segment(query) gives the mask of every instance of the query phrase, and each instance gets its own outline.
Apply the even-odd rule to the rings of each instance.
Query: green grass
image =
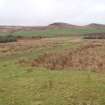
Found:
[[[36,49],[36,48],[31,52],[23,51],[25,52],[18,53],[8,56],[0,56],[0,105],[105,105],[105,74],[92,72],[83,70],[84,71],[66,70],[62,70],[51,71],[47,69],[43,68],[35,68],[27,66],[28,65],[24,66],[18,64],[17,61],[22,58],[28,59],[32,59],[47,51],[51,52],[56,51],[64,51],[66,47],[67,48],[74,48],[78,46],[77,44],[75,45],[68,43],[65,42],[64,44],[58,44],[54,47],[48,47],[50,48],[45,47]]]
[[[31,36],[37,36],[50,37],[64,36],[80,35],[90,33],[96,33],[105,32],[105,30],[103,29],[98,29],[100,30],[94,29],[51,29],[53,30],[49,29],[51,30],[37,31],[29,31],[25,32],[19,31],[21,32],[16,32],[15,35],[19,36],[17,35],[22,36],[23,35],[24,36],[28,36],[26,37]]]
[[[24,68],[11,62],[5,62],[5,64],[1,64],[0,67],[0,105],[104,105],[105,103],[105,75],[91,72],[77,71],[51,71],[41,68]]]
[[[42,30],[38,31],[40,30],[36,31],[19,31],[14,33],[14,35],[19,36],[27,37],[38,36],[47,37],[51,37],[66,36],[72,36],[77,35],[75,36],[80,35],[81,35],[89,33],[98,33],[105,32],[105,29],[97,29],[99,30],[95,29],[91,29],[93,28],[89,29],[88,28],[86,29],[54,29]],[[7,33],[0,33],[0,35],[5,35],[9,33]]]
[[[50,37],[64,36],[70,36],[77,35],[81,35],[89,33],[96,33],[105,32],[105,29],[98,29],[100,30],[94,29],[51,29],[53,30],[49,29],[51,30],[45,30],[47,31],[43,30],[45,31],[33,31],[21,32],[23,31],[19,32],[16,32],[15,35],[23,36],[21,35],[26,36],[28,37],[29,36],[37,36]]]

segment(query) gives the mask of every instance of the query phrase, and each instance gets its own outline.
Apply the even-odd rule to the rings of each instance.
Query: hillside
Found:
[[[79,28],[79,26],[74,25],[66,23],[62,23],[58,22],[59,23],[53,23],[47,26],[50,28],[58,29],[56,28],[61,29],[67,28],[67,29],[71,28],[69,29],[73,28],[76,29],[74,28]]]
[[[105,29],[105,25],[103,24],[98,24],[94,23],[82,26],[75,25],[66,23],[58,22],[50,24],[47,26],[0,26],[0,32],[7,32],[22,31],[37,31],[41,30],[56,29],[79,29],[90,28],[94,29],[92,28],[97,29]]]
[[[105,25],[104,24],[100,24],[92,23],[93,24],[89,24],[84,27],[88,28],[92,28],[99,29],[103,29],[104,28],[105,30]]]
[[[38,36],[45,37],[51,37],[66,36],[72,36],[77,35],[75,36],[82,35],[92,33],[94,34],[95,32],[95,34],[100,33],[105,33],[105,25],[92,23],[92,24],[81,26],[74,25],[66,23],[56,22],[58,23],[54,23],[47,25],[49,26],[0,26],[0,35],[5,35],[12,34],[17,36],[28,37],[26,36],[31,37],[40,37]]]

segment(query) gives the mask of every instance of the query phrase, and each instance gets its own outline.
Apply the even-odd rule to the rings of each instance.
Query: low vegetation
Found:
[[[105,49],[105,45],[104,45],[105,43],[99,43],[93,42],[91,43],[87,43],[86,45],[82,45],[81,47],[73,49],[67,49],[66,51],[59,53],[46,53],[38,58],[34,60],[33,59],[32,66],[34,66],[43,67],[54,70],[59,69],[74,69],[81,70],[85,69],[86,70],[103,71],[105,70],[105,52],[104,54]]]
[[[84,39],[105,39],[105,33],[90,33],[85,35],[84,34]]]
[[[14,63],[10,62],[0,62],[1,63],[0,68],[0,104],[3,105],[104,105],[105,103],[105,74],[96,73],[84,71],[49,71],[48,69],[30,68],[26,67],[28,68],[18,66]]]
[[[14,33],[14,35],[18,36],[19,34],[19,36],[30,37],[34,36],[49,37],[61,37],[64,36],[62,37],[66,36],[70,36],[68,37],[73,36],[84,36],[84,34],[93,33],[100,33],[105,32],[105,29],[97,29],[99,30],[95,29],[87,29],[89,28],[85,29],[80,29],[82,28],[78,29],[80,28],[76,29],[54,29],[40,30],[36,31],[38,30],[34,31],[19,31]]]
[[[85,34],[92,33],[105,33],[105,29],[101,28],[103,29],[88,28],[72,28],[68,29],[66,28],[58,29],[60,28],[56,29],[44,29],[40,30],[42,29],[38,30],[24,30],[26,31],[22,30],[19,30],[14,32],[13,34],[14,36],[25,37],[60,37],[64,36],[62,37],[67,36],[67,37],[70,36],[68,37],[73,36],[84,36]],[[0,36],[3,35],[5,35],[9,33],[7,32],[0,32]]]
[[[17,37],[12,35],[5,35],[7,36],[3,35],[5,36],[0,36],[0,43],[1,43],[14,42],[18,41],[17,40]]]
[[[85,40],[78,38],[74,38],[72,39],[68,37],[69,38],[53,38],[37,39],[39,40],[33,39],[21,39],[14,43],[0,43],[0,105],[105,105],[105,73],[103,72],[101,67],[105,68],[103,67],[105,66],[98,66],[97,65],[100,61],[104,62],[105,43],[104,40]],[[60,61],[60,59],[62,64],[63,60],[67,59],[69,60],[65,63],[69,62],[70,57],[73,57],[74,62],[77,63],[77,67],[82,67],[81,71],[74,68],[67,68],[67,65],[64,69],[66,70],[61,69],[55,67],[54,70],[52,70],[48,69],[52,66],[46,67],[43,65],[46,64],[49,62],[48,60],[52,59],[52,62],[58,61],[57,65],[61,66]],[[83,62],[79,63],[78,60],[80,60],[85,62],[90,63],[97,66],[97,70],[101,71],[99,72],[101,73],[91,71],[81,66],[85,64]],[[32,66],[32,63],[38,62],[36,61],[39,60],[39,64]],[[41,59],[46,61],[40,61]],[[39,68],[38,65],[42,65]],[[92,66],[87,65],[91,68]],[[55,57],[57,58],[52,58]]]

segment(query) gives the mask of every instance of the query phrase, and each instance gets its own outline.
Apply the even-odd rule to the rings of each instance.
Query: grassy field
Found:
[[[97,29],[99,30],[95,29],[61,29],[63,30],[59,29],[50,29],[50,30],[36,31],[29,31],[25,32],[19,31],[21,32],[16,32],[15,35],[19,36],[17,35],[22,36],[28,36],[26,37],[33,36],[37,36],[48,37],[52,37],[65,36],[81,35],[89,33],[96,33],[105,32],[105,29]]]
[[[66,36],[73,36],[77,35],[75,36],[79,35],[82,36],[80,35],[91,33],[100,33],[105,32],[105,29],[100,29],[88,28],[90,29],[86,28],[88,29],[84,28],[85,29],[82,28],[80,29],[61,29],[63,30],[59,29],[54,29],[42,30],[38,31],[40,30],[36,31],[20,31],[13,33],[13,35],[18,36],[30,37],[34,36],[34,37],[38,36],[47,37],[51,37]],[[0,35],[7,35],[10,33],[0,33]]]
[[[60,53],[58,52],[63,52],[68,49],[74,49],[79,47],[87,42],[82,40],[82,39],[60,38],[62,39],[57,38],[59,39],[50,39],[30,40],[25,40],[17,42],[10,43],[4,44],[0,44],[0,105],[105,105],[105,73],[100,73],[84,70],[79,71],[77,70],[72,69],[58,70],[50,70],[46,68],[39,68],[33,67],[29,65],[22,65],[18,62],[21,60],[31,61],[32,60],[47,52],[48,53],[55,52]]]
[[[96,73],[80,71],[51,71],[44,69],[23,68],[21,68],[17,66],[10,63],[9,64],[8,62],[6,67],[1,67],[0,72],[0,104],[3,105],[104,105],[105,103],[105,75]]]

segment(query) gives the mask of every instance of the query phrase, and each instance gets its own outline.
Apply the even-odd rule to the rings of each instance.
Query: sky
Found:
[[[83,25],[91,23],[98,23],[105,24],[105,0],[0,0],[0,25],[16,25],[33,26],[37,26],[35,25],[41,26],[42,24],[42,26],[50,24],[54,22],[63,22],[78,25]]]

